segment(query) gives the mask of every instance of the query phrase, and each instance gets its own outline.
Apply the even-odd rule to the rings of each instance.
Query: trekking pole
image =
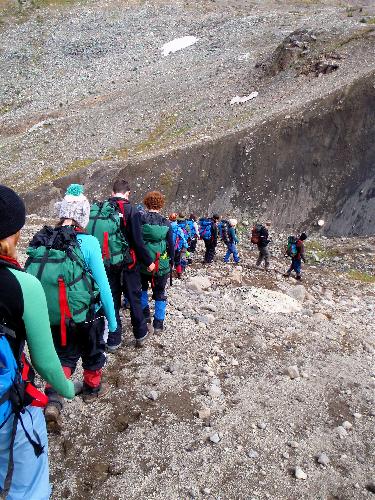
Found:
[[[170,285],[172,288],[173,284],[173,267],[174,266],[170,265]]]

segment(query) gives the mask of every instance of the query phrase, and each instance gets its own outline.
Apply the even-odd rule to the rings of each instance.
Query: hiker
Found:
[[[122,327],[120,315],[122,293],[124,293],[125,300],[125,307],[129,306],[133,332],[136,342],[136,347],[143,347],[148,334],[147,324],[143,314],[141,302],[142,288],[139,267],[140,262],[146,267],[149,272],[153,271],[155,266],[143,242],[141,226],[141,211],[129,203],[130,189],[129,183],[125,180],[119,179],[114,182],[111,198],[102,203],[96,202],[92,205],[90,213],[90,221],[87,229],[89,233],[97,237],[101,245],[104,262],[115,306],[117,325],[116,332],[107,339],[107,350],[113,353],[120,347],[122,338]]]
[[[188,251],[189,249],[190,254],[194,254],[196,251],[197,244],[199,236],[199,228],[197,222],[197,216],[194,214],[190,214],[189,217],[186,222],[189,228]]]
[[[141,218],[143,239],[146,247],[155,264],[154,270],[150,271],[143,265],[141,265],[142,299],[142,304],[143,312],[147,322],[151,325],[151,317],[148,299],[148,290],[150,283],[153,293],[152,297],[155,301],[155,306],[153,324],[154,334],[160,334],[163,330],[166,311],[166,302],[167,298],[165,290],[169,274],[173,266],[174,258],[174,247],[173,232],[169,221],[158,212],[163,208],[165,201],[164,197],[159,191],[154,191],[146,194],[144,201],[147,211],[143,214]]]
[[[176,256],[179,251],[180,271],[176,273],[178,278],[181,278],[182,274],[185,270],[188,263],[191,263],[190,254],[188,250],[189,243],[188,243],[190,231],[190,227],[187,223],[185,216],[180,212],[177,216],[177,225],[179,229],[179,246],[178,250],[175,245],[175,264],[176,262]],[[173,222],[171,225],[173,226]],[[177,266],[176,269],[177,272]]]
[[[174,266],[177,278],[181,278],[183,271],[182,259],[185,251],[187,247],[187,243],[184,232],[178,224],[177,219],[178,215],[175,213],[171,213],[169,217],[170,224],[173,235],[174,255]]]
[[[205,247],[204,264],[210,264],[213,262],[215,254],[218,241],[218,223],[221,217],[217,214],[213,214],[212,218],[201,218],[199,221],[199,234],[200,238],[204,240]]]
[[[60,220],[56,227],[45,226],[32,238],[27,251],[28,257],[25,267],[27,272],[37,277],[41,282],[46,294],[52,333],[55,347],[66,376],[70,378],[76,368],[78,360],[82,358],[83,376],[82,396],[85,402],[90,403],[107,395],[110,386],[102,381],[102,370],[106,361],[105,345],[103,337],[105,325],[103,311],[108,323],[110,339],[117,327],[116,317],[110,288],[104,266],[99,242],[95,237],[84,232],[89,222],[90,205],[83,193],[83,186],[72,183],[68,188],[62,201],[54,204]],[[45,412],[45,417],[50,429],[58,431],[61,426],[60,413],[63,406],[63,400],[56,392],[53,387],[47,386],[44,392],[50,397]]]
[[[221,236],[223,240],[227,247],[227,251],[223,261],[229,264],[230,256],[233,255],[233,259],[235,263],[239,263],[239,257],[236,244],[240,243],[236,233],[237,221],[236,219],[231,218],[227,221],[222,221],[221,230]]]
[[[292,236],[288,236],[288,243],[287,247],[286,256],[291,257],[291,265],[287,272],[283,276],[289,278],[291,275],[292,271],[295,271],[297,280],[302,280],[301,271],[302,261],[306,263],[305,254],[304,242],[307,238],[307,233],[303,232],[298,239]]]
[[[75,398],[74,384],[66,378],[53,344],[45,294],[39,281],[34,277],[24,272],[18,262],[16,248],[19,240],[20,232],[25,223],[25,207],[23,202],[15,192],[4,185],[0,185],[0,496],[4,495],[8,500],[23,499],[49,499],[51,491],[48,467],[48,444],[46,426],[42,409],[47,402],[47,397],[33,386],[34,372],[23,353],[26,341],[33,366],[42,378],[51,384],[60,395],[69,399]],[[21,396],[20,386],[24,386],[25,394]]]
[[[256,223],[252,230],[251,241],[252,243],[257,245],[259,253],[256,263],[257,268],[258,266],[259,268],[264,260],[265,270],[267,271],[269,270],[270,262],[270,254],[268,246],[271,240],[269,238],[269,229],[271,225],[271,221],[267,221],[264,225]]]

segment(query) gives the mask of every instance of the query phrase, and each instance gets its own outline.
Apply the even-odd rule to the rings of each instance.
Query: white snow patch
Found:
[[[249,95],[241,97],[237,95],[238,96],[233,97],[230,102],[231,105],[237,104],[241,104],[253,99],[257,97],[259,93],[256,90]]]
[[[188,47],[195,44],[198,40],[199,39],[194,36],[183,36],[185,37],[178,38],[164,44],[161,48],[163,55],[166,56],[170,54],[170,53],[174,53],[178,51]]]

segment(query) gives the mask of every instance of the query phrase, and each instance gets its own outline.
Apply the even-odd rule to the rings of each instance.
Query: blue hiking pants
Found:
[[[297,276],[300,276],[301,274],[301,259],[297,259],[293,258],[291,264],[290,269],[289,267],[288,274],[289,274],[293,271],[295,271]]]
[[[233,253],[233,258],[234,262],[238,263],[239,261],[239,257],[236,245],[233,241],[232,243],[227,244],[227,250],[226,254],[224,258],[224,262],[229,262],[230,257]]]
[[[10,489],[6,500],[49,500],[51,491],[49,480],[48,455],[48,441],[45,421],[42,409],[36,407],[28,406],[22,418],[25,427],[30,436],[35,439],[34,435],[34,431],[39,435],[44,451],[39,457],[36,457],[34,450],[27,438],[20,422],[18,422],[14,446],[14,470]],[[7,472],[9,460],[9,449],[11,437],[11,431],[13,423],[13,414],[0,430],[0,493],[3,486]]]

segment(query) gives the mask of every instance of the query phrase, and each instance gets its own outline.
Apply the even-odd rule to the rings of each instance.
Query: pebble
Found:
[[[282,454],[283,458],[288,459],[290,458],[290,456],[288,452],[285,452]]]
[[[250,458],[251,458],[255,459],[259,457],[258,451],[257,453],[255,450],[250,450],[247,452],[247,456]]]
[[[303,470],[303,469],[297,466],[295,469],[295,476],[297,479],[301,479],[305,480],[307,479],[307,475]]]
[[[264,430],[267,426],[267,424],[263,422],[258,422],[257,425],[258,428]]]
[[[352,429],[353,425],[348,421],[344,421],[342,425],[343,428],[347,430],[348,430]]]
[[[336,429],[337,434],[339,435],[340,439],[344,439],[347,435],[348,434],[346,429],[342,426],[338,426]]]
[[[222,394],[221,388],[216,385],[211,385],[210,390],[209,388],[208,395],[212,398],[216,398],[221,396]]]
[[[158,399],[159,395],[157,391],[153,390],[151,391],[147,394],[147,398],[153,401],[156,401]]]
[[[290,366],[286,369],[286,373],[291,379],[295,379],[300,377],[300,375],[298,367],[295,365],[291,366]]]
[[[209,488],[204,488],[203,491],[204,494],[209,495],[211,493],[211,489]]]
[[[353,414],[354,418],[359,419],[363,416],[362,415],[361,413],[355,413]]]
[[[198,411],[198,415],[199,419],[204,420],[209,419],[211,415],[211,410],[208,408],[204,408]]]
[[[220,437],[218,433],[215,433],[211,435],[210,436],[209,438],[212,443],[217,444],[221,441]]]
[[[317,456],[317,460],[319,464],[326,466],[329,464],[330,460],[328,456],[324,451]]]
[[[292,442],[288,443],[291,448],[295,449],[299,447],[299,443],[295,441],[290,441]]]

